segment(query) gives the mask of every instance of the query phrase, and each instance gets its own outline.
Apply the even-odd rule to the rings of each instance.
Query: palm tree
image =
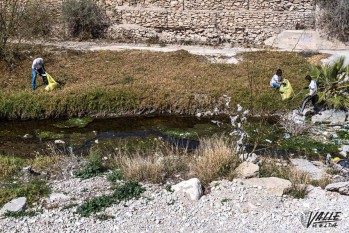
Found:
[[[315,65],[311,67],[311,77],[316,80],[318,85],[318,89],[319,101],[323,101],[328,107],[332,107],[336,109],[344,108],[347,109],[349,108],[349,65],[345,66],[344,64],[345,58],[341,57],[336,61],[332,63],[323,65]]]

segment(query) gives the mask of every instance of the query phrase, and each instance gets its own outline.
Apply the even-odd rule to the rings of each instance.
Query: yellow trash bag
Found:
[[[281,85],[279,89],[280,95],[281,93],[282,100],[287,100],[293,97],[294,95],[293,89],[290,83],[287,79],[283,79],[283,83],[285,84],[281,84]]]
[[[59,85],[59,83],[58,83],[53,79],[51,75],[49,75],[46,71],[47,81],[48,79],[48,84],[45,88],[46,91],[51,91],[58,87]]]

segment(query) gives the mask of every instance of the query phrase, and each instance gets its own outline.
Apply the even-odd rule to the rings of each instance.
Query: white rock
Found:
[[[55,140],[54,143],[57,144],[64,144],[66,143],[62,140]]]
[[[26,205],[26,198],[24,197],[20,197],[15,199],[14,199],[7,203],[2,207],[0,211],[0,216],[8,211],[13,212],[18,212],[24,210]]]
[[[171,188],[176,192],[181,193],[188,195],[191,200],[199,200],[203,193],[201,182],[197,178],[193,178],[186,181],[184,181],[172,186]]]
[[[349,195],[349,182],[336,182],[338,183],[333,183],[326,186],[325,189],[328,191],[335,191],[340,193],[341,194],[345,195]]]
[[[303,159],[290,159],[291,163],[293,164],[295,169],[301,172],[305,172],[305,173],[309,174],[312,179],[318,180],[322,179],[325,173],[326,172],[322,169],[316,166],[312,163],[310,161]]]
[[[258,177],[259,175],[259,166],[255,164],[248,162],[244,161],[246,162],[241,163],[235,170],[235,171],[237,178],[248,179],[246,178]]]
[[[268,191],[278,196],[282,196],[286,189],[290,188],[292,185],[292,183],[288,180],[283,179],[275,177],[266,177],[264,178],[253,178],[245,180],[245,183],[250,186],[255,185],[264,187]]]

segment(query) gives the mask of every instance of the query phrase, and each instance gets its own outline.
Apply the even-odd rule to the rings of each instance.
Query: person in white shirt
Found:
[[[310,75],[308,75],[304,78],[309,82],[309,94],[304,100],[301,106],[300,114],[302,115],[305,107],[307,103],[311,100],[313,106],[315,111],[318,112],[317,106],[316,104],[318,100],[317,89],[317,85],[316,81],[312,79]]]
[[[281,84],[282,84],[283,79],[282,78],[282,70],[280,69],[278,69],[275,74],[270,81],[270,86],[274,88],[279,89]]]
[[[36,87],[36,82],[37,72],[43,79],[43,81],[45,85],[48,85],[48,82],[46,73],[44,69],[44,62],[43,58],[37,58],[33,61],[32,66],[32,90],[34,91]]]

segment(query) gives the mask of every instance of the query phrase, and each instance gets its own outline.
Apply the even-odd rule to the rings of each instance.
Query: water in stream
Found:
[[[91,147],[97,146],[105,150],[112,150],[119,148],[130,150],[137,150],[152,146],[153,141],[161,138],[164,142],[191,150],[195,150],[199,145],[199,139],[216,135],[220,136],[224,134],[228,137],[232,129],[228,119],[221,121],[219,125],[211,119],[190,117],[172,117],[128,117],[108,119],[82,119],[56,120],[24,121],[0,121],[0,155],[15,156],[28,158],[38,155],[50,155],[52,146],[65,151],[72,151],[76,154],[86,154]],[[249,124],[244,128],[250,136],[247,140],[247,152],[255,149],[257,154],[281,157],[292,156],[312,156],[317,159],[327,153],[336,154],[336,146],[331,144],[324,144],[310,140],[305,136],[285,137],[285,133],[273,118],[268,119],[249,119]],[[57,145],[57,141],[64,142]]]
[[[220,135],[229,129],[229,124],[220,127],[212,123],[210,119],[201,119],[190,117],[126,117],[124,118],[87,120],[86,125],[73,124],[69,125],[66,120],[51,120],[29,121],[0,121],[0,154],[14,156],[27,157],[31,157],[37,154],[49,154],[48,144],[59,140],[64,142],[64,147],[73,149],[74,152],[82,153],[96,143],[102,144],[107,142],[112,138],[125,138],[129,141],[136,140],[148,140],[149,138],[160,137],[172,144],[176,144],[180,146],[186,146],[195,148],[198,139],[216,134]]]

